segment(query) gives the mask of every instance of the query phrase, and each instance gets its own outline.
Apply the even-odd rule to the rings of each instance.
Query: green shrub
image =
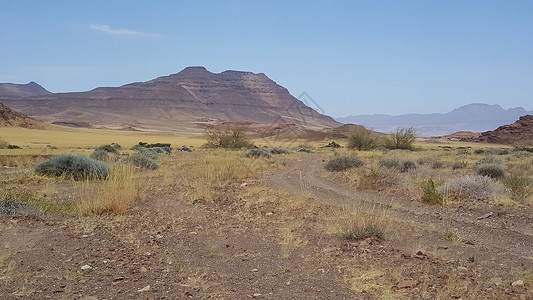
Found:
[[[414,161],[408,160],[403,160],[395,158],[384,158],[379,161],[379,165],[389,168],[393,168],[398,170],[401,172],[407,172],[412,169],[416,169],[416,164]]]
[[[376,137],[373,136],[372,131],[363,127],[357,127],[348,137],[348,142],[347,147],[351,149],[356,149],[360,151],[365,150],[369,150],[373,149],[377,146],[377,142]]]
[[[105,151],[109,153],[118,154],[119,154],[119,150],[115,147],[109,144],[104,144],[106,145],[101,145],[95,148],[95,151]]]
[[[256,149],[252,149],[245,154],[245,157],[254,158],[263,157],[267,157],[268,159],[272,155],[270,151],[264,148],[254,148]]]
[[[503,162],[501,160],[496,158],[492,156],[487,156],[475,163],[476,167],[480,165],[487,164],[495,164],[499,165]]]
[[[474,154],[484,154],[485,152],[485,150],[481,149],[476,149],[475,151],[474,149]]]
[[[326,148],[339,148],[342,146],[334,141],[333,141],[324,146]]]
[[[125,158],[121,161],[124,163],[130,163],[137,167],[141,168],[146,169],[154,170],[159,168],[159,166],[153,159],[139,151],[134,153],[128,157]]]
[[[522,201],[531,195],[530,186],[530,181],[526,177],[515,174],[510,175],[505,177],[502,181],[503,185],[511,192],[511,199],[518,201]]]
[[[183,145],[180,149],[180,151],[188,152],[192,152],[192,149],[189,147],[185,145]]]
[[[360,167],[364,164],[361,160],[355,157],[338,157],[331,160],[325,165],[325,169],[329,171],[343,171],[352,168]]]
[[[135,149],[137,151],[133,154],[137,154],[143,156],[144,156],[152,160],[156,160],[158,157],[158,153],[153,149],[151,148],[139,147]]]
[[[234,127],[224,130],[218,130],[214,129],[205,131],[204,135],[207,141],[202,147],[211,148],[241,149],[244,148],[253,148],[254,146],[245,135],[245,131],[243,127]]]
[[[10,145],[12,144],[8,145],[7,149],[22,149],[20,147],[16,145]]]
[[[438,192],[437,193],[436,187],[434,181],[430,178],[420,183],[420,188],[422,189],[423,193],[423,194],[421,198],[423,202],[433,204],[442,204],[444,200],[444,198],[442,194]]]
[[[47,161],[40,164],[35,168],[35,172],[40,175],[53,176],[66,176],[71,177],[75,180],[96,179],[103,179],[107,178],[109,171],[109,166],[106,164],[97,160],[81,155],[63,154],[59,155],[53,156]]]
[[[403,128],[398,129],[394,132],[385,139],[385,147],[389,149],[404,149],[411,150],[413,149],[413,145],[416,139],[416,133],[413,127],[407,129]]]
[[[504,171],[500,165],[496,164],[494,164],[485,163],[477,166],[476,165],[476,170],[477,174],[482,176],[486,176],[497,179],[498,178],[502,178],[504,175]]]
[[[90,158],[95,159],[99,161],[109,161],[110,159],[110,155],[109,157],[108,151],[104,150],[96,150],[90,155],[89,156]]]

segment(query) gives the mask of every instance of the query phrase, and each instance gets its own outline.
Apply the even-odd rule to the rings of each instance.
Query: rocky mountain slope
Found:
[[[16,98],[29,97],[42,96],[47,95],[51,93],[38,84],[33,81],[27,84],[2,83],[0,83],[0,98]]]
[[[0,127],[18,127],[38,129],[47,127],[46,125],[40,122],[21,113],[14,111],[0,102]]]
[[[391,132],[399,128],[406,128],[413,127],[419,136],[427,137],[434,136],[440,136],[454,133],[460,131],[467,131],[480,132],[492,130],[504,124],[508,124],[513,122],[521,116],[533,113],[533,111],[529,112],[521,107],[504,110],[501,106],[477,103],[463,106],[447,113],[419,114],[409,114],[393,116],[389,115],[363,115],[351,116],[344,118],[336,118],[337,122],[359,124],[377,131],[384,132]]]
[[[477,141],[492,143],[513,145],[524,146],[533,146],[533,115],[526,115],[521,117],[515,122],[509,125],[500,126],[496,129],[492,131],[482,132]]]
[[[290,123],[307,128],[333,127],[340,125],[330,117],[318,113],[290,94],[287,89],[277,84],[262,73],[257,74],[249,72],[227,71],[218,74],[212,73],[202,67],[189,67],[178,73],[161,77],[148,81],[129,84],[119,87],[102,87],[86,92],[52,94],[38,97],[6,100],[3,102],[11,107],[46,122],[74,126],[109,128],[126,128],[156,130],[178,130],[194,127],[197,121],[207,118],[233,122],[252,122],[265,124]]]

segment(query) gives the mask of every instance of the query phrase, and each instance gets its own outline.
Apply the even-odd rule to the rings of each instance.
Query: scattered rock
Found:
[[[463,266],[459,266],[458,268],[457,266],[457,270],[461,272],[467,272],[468,270],[469,269]]]
[[[523,280],[518,280],[513,282],[512,281],[511,286],[523,286],[524,284]]]
[[[151,286],[149,285],[148,285],[143,288],[136,291],[138,292],[146,292],[151,290]]]
[[[262,296],[262,294],[258,293],[254,293],[253,296],[253,298],[257,298]]]
[[[395,286],[400,289],[407,288],[413,288],[417,286],[419,282],[420,281],[414,280],[402,280]]]
[[[477,220],[480,220],[488,218],[492,216],[493,214],[493,212],[490,212],[477,218]]]
[[[81,270],[88,270],[93,268],[89,265],[85,265],[81,267]]]

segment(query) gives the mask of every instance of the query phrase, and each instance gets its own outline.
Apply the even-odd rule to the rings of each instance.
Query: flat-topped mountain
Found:
[[[167,130],[178,130],[185,127],[194,127],[195,121],[207,118],[233,122],[253,122],[266,124],[283,123],[293,123],[302,127],[313,128],[332,127],[340,125],[330,117],[318,113],[290,94],[286,89],[270,79],[265,74],[236,71],[227,71],[216,74],[210,72],[203,67],[189,67],[178,73],[161,77],[148,81],[129,84],[119,87],[103,87],[84,92],[51,94],[37,97],[7,100],[3,101],[10,107],[46,122],[74,126],[110,128],[125,128]]]
[[[27,84],[2,83],[0,83],[0,98],[16,98],[31,97],[47,95],[51,93],[45,89],[40,85],[32,81]]]
[[[371,115],[359,115],[336,119],[337,121],[345,123],[361,124],[370,129],[382,132],[391,132],[399,128],[406,128],[413,127],[419,136],[429,137],[446,135],[461,131],[467,131],[480,132],[492,130],[499,126],[513,122],[521,116],[533,113],[527,111],[521,107],[504,110],[500,105],[491,105],[478,103],[474,103],[457,108],[447,113],[417,114],[408,114],[392,116],[383,114]]]
[[[38,129],[47,127],[46,125],[40,122],[21,113],[17,112],[6,106],[0,102],[0,127],[18,127]]]

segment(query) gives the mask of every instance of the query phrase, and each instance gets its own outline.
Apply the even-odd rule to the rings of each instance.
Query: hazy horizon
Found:
[[[27,83],[33,80],[52,92],[80,92],[103,86],[118,86],[176,73],[189,66],[203,66],[213,73],[232,70],[262,73],[286,88],[296,97],[306,91],[328,115],[336,117],[365,114],[445,113],[469,103],[498,104],[505,109],[519,107],[532,111],[533,79],[533,38],[529,32],[533,25],[533,2],[474,1],[464,2],[390,1],[317,3],[273,1],[266,3],[242,1],[192,2],[156,1],[148,4],[122,1],[65,2],[61,1],[31,2],[5,2],[0,17],[2,44],[10,46],[0,48],[0,82]]]

